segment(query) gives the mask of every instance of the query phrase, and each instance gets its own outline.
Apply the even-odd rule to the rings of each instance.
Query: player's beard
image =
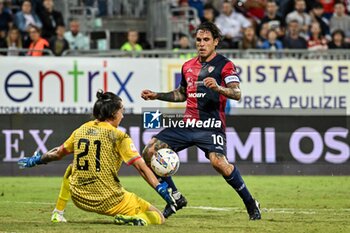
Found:
[[[201,49],[198,51],[198,55],[202,61],[205,61],[210,55],[206,49]]]
[[[199,50],[198,55],[199,57],[201,62],[203,62],[207,61],[208,57],[209,58],[215,54],[215,50],[210,52],[207,50],[202,51],[204,52],[200,52]]]

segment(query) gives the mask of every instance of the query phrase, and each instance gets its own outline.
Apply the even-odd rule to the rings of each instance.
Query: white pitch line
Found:
[[[208,210],[219,211],[230,211],[234,210],[237,211],[241,209],[239,208],[232,208],[220,207],[216,207],[200,206],[189,206],[185,208],[194,209]]]
[[[325,208],[321,209],[312,209],[284,208],[261,208],[262,212],[280,214],[317,214],[317,213],[326,211],[329,212],[350,212],[350,208],[330,209]],[[187,206],[186,209],[197,209],[201,210],[218,211],[227,211],[242,212],[246,212],[246,210],[242,208],[236,207],[221,207],[201,206]],[[20,204],[25,204],[46,205],[55,205],[55,203],[49,202],[33,202],[27,201],[29,202],[13,201],[0,201],[0,205],[1,203]],[[70,203],[69,203],[69,205],[74,205]]]
[[[295,213],[304,214],[315,214],[318,212],[314,211],[308,211],[308,209],[303,210],[299,209],[294,209],[288,210],[284,209],[268,208],[270,209],[264,208],[262,208],[261,211],[264,212],[272,213],[291,214],[297,214]],[[246,212],[246,210],[241,208],[235,207],[237,208],[221,208],[215,207],[197,206],[199,207],[194,206],[190,206],[185,208],[193,209],[197,209],[213,211],[230,211],[242,213],[242,212]]]
[[[287,208],[262,208],[261,210],[262,212],[280,214],[310,214],[310,215],[325,211],[329,212],[330,211],[334,212],[338,212],[340,211],[345,212],[349,211],[350,213],[350,208],[332,209],[325,209],[327,208],[321,209],[307,209]],[[185,208],[193,209],[197,209],[217,211],[227,211],[242,212],[246,212],[246,210],[241,208],[235,207],[216,207],[196,206],[189,206]]]

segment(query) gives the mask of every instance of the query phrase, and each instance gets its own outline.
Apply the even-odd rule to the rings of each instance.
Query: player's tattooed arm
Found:
[[[187,99],[186,92],[186,88],[180,85],[178,88],[170,92],[164,93],[157,93],[157,97],[155,97],[159,100],[170,102],[183,102]]]
[[[241,91],[239,85],[240,84],[236,82],[232,82],[228,84],[227,83],[227,87],[218,86],[218,92],[223,95],[227,97],[228,98],[236,100],[240,100],[241,96]]]
[[[57,147],[56,147],[48,151],[42,155],[41,160],[42,163],[47,163],[53,161],[59,160],[63,158],[65,154],[62,149],[63,148]]]
[[[241,91],[238,82],[234,82],[228,83],[226,87],[225,87],[218,85],[215,79],[211,77],[208,77],[204,79],[204,85],[209,88],[227,97],[228,98],[236,100],[240,100],[241,96]]]

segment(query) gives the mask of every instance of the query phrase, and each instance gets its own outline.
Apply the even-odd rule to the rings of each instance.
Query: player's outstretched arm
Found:
[[[148,166],[146,164],[142,157],[141,159],[136,160],[136,161],[132,164],[140,174],[151,187],[156,188],[156,187],[159,183],[158,179],[155,176]]]
[[[210,77],[204,79],[204,85],[209,88],[227,97],[228,98],[236,100],[240,100],[241,96],[241,91],[238,82],[232,82],[227,84],[227,87],[225,87],[218,85],[215,79]]]
[[[148,100],[154,100],[156,99],[169,102],[182,102],[186,101],[187,97],[186,95],[186,91],[185,87],[179,86],[178,88],[170,92],[164,93],[158,93],[148,90],[146,90],[142,91],[141,96],[143,99]]]
[[[138,171],[143,178],[148,182],[150,186],[154,188],[163,199],[169,204],[173,206],[177,205],[176,204],[174,197],[172,196],[172,192],[171,188],[169,188],[166,182],[160,183],[154,174],[151,170],[146,164],[142,157],[141,159],[136,160],[133,164],[133,165]],[[176,211],[175,207],[173,211]]]
[[[47,163],[53,161],[59,160],[63,158],[68,153],[65,153],[62,146],[60,147],[56,147],[45,153],[41,158],[42,162]]]
[[[60,147],[56,147],[52,149],[44,154],[39,153],[41,152],[36,151],[33,155],[32,157],[25,157],[19,160],[18,163],[19,167],[22,168],[27,168],[37,166],[35,165],[45,164],[52,161],[59,160],[64,157],[65,153],[63,151]]]

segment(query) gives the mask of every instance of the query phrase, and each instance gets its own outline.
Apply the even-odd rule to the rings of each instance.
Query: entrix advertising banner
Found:
[[[81,114],[90,113],[94,102],[96,101],[96,93],[98,89],[109,91],[119,95],[123,99],[127,112],[141,113],[141,106],[157,106],[157,103],[145,102],[140,97],[141,91],[148,86],[157,90],[161,87],[159,74],[160,66],[159,60],[151,59],[128,59],[106,58],[55,58],[51,57],[39,58],[17,57],[2,57],[0,63],[0,84],[2,89],[0,96],[0,114],[11,114],[15,113],[34,114]]]

